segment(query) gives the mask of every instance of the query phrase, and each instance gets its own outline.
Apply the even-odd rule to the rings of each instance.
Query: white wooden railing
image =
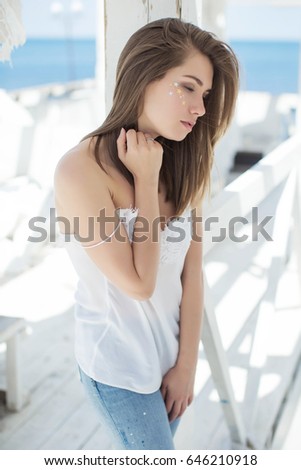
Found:
[[[204,261],[205,311],[202,341],[234,447],[247,447],[264,448],[269,445],[282,402],[288,390],[299,361],[301,352],[300,330],[301,322],[298,322],[297,340],[286,364],[272,406],[264,404],[268,411],[264,414],[258,393],[261,376],[264,372],[267,361],[266,345],[269,336],[273,335],[273,320],[275,313],[275,301],[280,278],[285,268],[288,257],[293,253],[297,261],[299,291],[301,291],[301,150],[301,136],[297,135],[286,141],[221,191],[204,209],[205,228],[209,217],[217,218],[204,233]],[[216,301],[207,271],[210,262],[227,251],[229,256],[228,274],[233,280],[232,285],[243,274],[242,257],[244,266],[252,265],[252,257],[256,240],[246,241],[247,249],[242,250],[242,244],[229,241],[229,232],[223,241],[215,241],[221,232],[221,228],[226,228],[234,217],[250,217],[251,208],[265,208],[274,222],[267,225],[272,242],[265,241],[260,248],[262,257],[265,261],[265,285],[250,295],[251,284],[245,283],[245,295],[238,293],[244,300],[240,301],[241,315],[245,320],[242,325],[256,312],[256,329],[249,357],[248,379],[246,395],[253,398],[249,404],[238,405],[229,371],[228,354],[234,339],[223,339],[223,329],[218,324],[216,310]],[[231,319],[230,310],[222,312],[224,317],[228,315],[232,330],[238,326]],[[244,312],[248,298],[252,298],[252,304],[247,316]],[[252,221],[242,227],[251,235]],[[293,251],[290,234],[294,234],[295,246]],[[286,323],[283,327],[284,339],[286,334]],[[271,201],[276,204],[271,210]],[[249,249],[249,259],[245,258]],[[238,289],[243,285],[239,282]],[[241,321],[239,312],[237,318]]]

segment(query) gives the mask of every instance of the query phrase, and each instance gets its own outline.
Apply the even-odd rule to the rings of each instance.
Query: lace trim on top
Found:
[[[161,239],[160,260],[161,264],[168,264],[174,262],[178,257],[185,256],[190,245],[192,237],[191,230],[190,209],[186,209],[181,216],[169,222],[161,233]]]
[[[174,262],[176,258],[183,254],[185,255],[189,247],[192,238],[191,231],[190,208],[188,207],[182,214],[182,215],[166,223],[164,228],[160,233],[161,240],[160,253],[160,260],[161,264]],[[134,227],[135,221],[139,211],[139,208],[128,207],[130,208],[119,208],[118,212],[120,219],[124,224],[128,234],[130,242],[132,243]]]

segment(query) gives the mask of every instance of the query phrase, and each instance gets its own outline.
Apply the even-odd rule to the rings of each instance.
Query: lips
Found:
[[[183,125],[188,131],[191,131],[193,127],[195,124],[195,122],[189,121],[180,121]]]

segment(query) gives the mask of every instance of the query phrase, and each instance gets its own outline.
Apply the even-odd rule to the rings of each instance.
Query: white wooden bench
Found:
[[[4,316],[0,315],[0,343],[6,343],[6,379],[5,400],[7,408],[11,411],[19,411],[24,404],[25,398],[22,383],[22,377],[20,365],[20,337],[26,327],[26,321],[22,318]]]

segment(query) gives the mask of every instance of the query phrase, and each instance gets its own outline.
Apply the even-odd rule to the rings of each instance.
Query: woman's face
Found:
[[[170,69],[162,79],[154,81],[147,86],[145,93],[142,113],[138,119],[138,130],[149,133],[153,137],[162,136],[168,139],[176,141],[180,141],[184,139],[192,129],[198,117],[203,116],[206,111],[204,101],[212,86],[213,74],[213,67],[208,57],[196,51],[190,55],[183,64],[178,67]]]

